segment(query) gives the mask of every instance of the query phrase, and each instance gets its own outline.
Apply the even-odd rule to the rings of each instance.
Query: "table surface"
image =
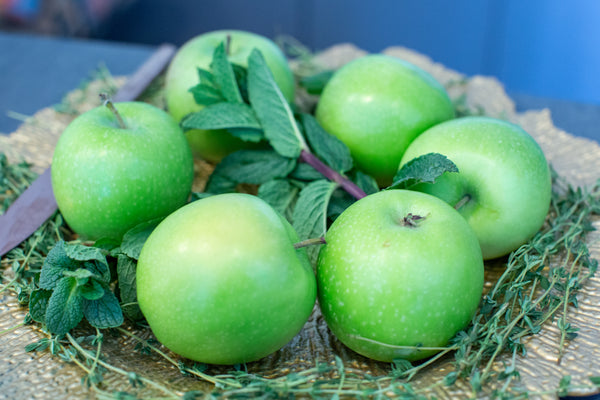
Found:
[[[100,68],[105,67],[113,75],[129,75],[155,50],[154,46],[103,41],[44,37],[31,35],[0,32],[0,134],[8,134],[15,131],[25,117],[32,115],[38,110],[60,103],[66,93],[76,88]],[[589,138],[600,142],[600,105],[576,103],[564,100],[538,97],[527,94],[508,92],[509,96],[515,101],[517,111],[549,108],[555,126],[571,134]]]

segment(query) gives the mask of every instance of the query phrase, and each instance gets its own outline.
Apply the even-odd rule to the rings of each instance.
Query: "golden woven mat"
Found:
[[[464,96],[469,107],[481,107],[487,115],[504,118],[519,124],[537,140],[555,169],[573,185],[590,185],[600,177],[600,148],[596,142],[568,134],[554,127],[548,110],[518,113],[499,82],[487,77],[467,77],[433,62],[425,56],[401,47],[392,47],[384,52],[407,60],[428,71],[447,87],[452,99]],[[578,294],[579,308],[571,311],[571,320],[580,330],[576,339],[567,343],[561,363],[557,363],[560,332],[555,324],[548,324],[539,334],[526,339],[527,357],[517,359],[522,387],[530,391],[555,390],[563,375],[572,375],[572,384],[589,385],[588,376],[600,374],[600,276],[596,275]],[[84,374],[77,366],[63,362],[47,353],[26,353],[23,348],[43,336],[33,326],[25,326],[0,336],[0,399],[85,399],[94,397],[80,382]],[[275,377],[290,370],[313,367],[317,361],[333,362],[334,353],[339,355],[349,367],[376,373],[387,371],[388,365],[371,361],[348,350],[331,335],[319,313],[317,309],[302,331],[284,348],[263,360],[248,364],[249,371]],[[0,136],[0,149],[13,161],[26,159],[40,171],[49,166],[55,143],[64,128],[73,117],[48,108],[35,114],[10,136]],[[156,357],[142,355],[134,349],[137,342],[125,336],[114,336],[107,334],[103,346],[103,352],[114,366],[155,379],[175,391],[198,390],[211,387],[196,379],[183,376],[175,367]],[[21,322],[28,310],[19,306],[14,296],[4,293],[0,298],[0,332]],[[366,53],[349,44],[342,44],[328,49],[317,57],[324,66],[335,67]],[[424,387],[444,377],[450,369],[450,360],[442,359],[413,380],[414,387]],[[451,387],[439,385],[429,394],[442,398],[463,398],[470,395],[470,387],[460,383]],[[97,87],[93,85],[69,94],[86,100],[79,105],[79,112],[99,104]],[[109,373],[105,377],[105,383],[117,390],[130,390],[125,378]],[[197,162],[196,190],[201,189],[212,167],[202,162]],[[599,234],[592,233],[588,240],[594,258],[600,258]],[[487,286],[497,278],[500,269],[488,268],[486,275]],[[129,328],[143,338],[151,338],[151,332]],[[147,388],[143,395],[158,394]],[[487,393],[494,388],[484,388]]]

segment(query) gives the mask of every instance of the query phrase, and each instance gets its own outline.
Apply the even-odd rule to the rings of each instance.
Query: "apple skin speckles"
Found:
[[[86,239],[110,238],[119,240],[126,231],[145,221],[164,217],[185,204],[189,196],[193,179],[193,162],[190,148],[180,127],[166,112],[151,105],[139,102],[129,102],[115,104],[128,129],[121,129],[114,121],[115,117],[107,107],[101,106],[84,113],[71,122],[61,136],[55,150],[52,165],[52,185],[59,209],[71,229]]]
[[[431,195],[406,190],[386,190],[363,198],[344,211],[332,224],[326,235],[326,243],[320,252],[317,267],[318,298],[326,322],[338,339],[356,352],[376,360],[389,362],[396,358],[415,360],[435,354],[436,350],[420,350],[413,347],[443,347],[455,333],[466,326],[471,319],[479,303],[483,288],[483,261],[480,247],[474,232],[459,213],[443,201]],[[409,214],[427,216],[415,227],[408,227],[397,224],[398,217]],[[388,247],[381,247],[382,242],[390,243]]]

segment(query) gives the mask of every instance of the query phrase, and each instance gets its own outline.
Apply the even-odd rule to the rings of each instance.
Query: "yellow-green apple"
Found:
[[[230,62],[246,67],[248,58],[254,48],[261,51],[264,58],[285,98],[290,102],[294,100],[295,81],[286,57],[276,44],[269,38],[246,31],[232,30],[219,30],[205,33],[191,39],[181,47],[167,69],[165,81],[165,97],[168,110],[174,118],[178,121],[190,113],[199,111],[204,107],[197,104],[189,90],[199,83],[198,68],[209,70],[215,48],[222,43],[228,42],[228,58]],[[252,143],[244,141],[222,130],[191,130],[185,132],[192,149],[196,155],[211,162],[218,162],[226,155],[232,152],[243,148],[256,146]]]
[[[324,88],[316,109],[316,119],[330,133],[336,136],[348,146],[358,168],[375,178],[382,187],[390,184],[404,152],[412,140],[428,128],[436,124],[454,117],[454,108],[443,86],[425,71],[409,63],[394,57],[383,55],[369,55],[348,63],[336,72]]]
[[[230,193],[205,198],[191,203],[172,214],[160,223],[143,246],[137,268],[137,294],[140,307],[157,339],[174,352],[196,361],[215,364],[235,364],[257,360],[281,348],[299,332],[311,313],[316,299],[316,280],[305,250],[293,247],[299,241],[296,233],[288,222],[260,198],[248,194]]]
[[[438,178],[435,183],[424,183],[417,185],[414,189],[435,195],[456,207],[477,234],[485,260],[504,255],[514,250],[531,238],[542,226],[549,209],[551,193],[551,176],[548,163],[540,146],[527,132],[517,125],[498,119],[486,117],[465,117],[442,123],[433,127],[422,134],[410,145],[401,161],[401,165],[420,155],[432,152],[443,154],[457,165],[459,173],[447,173]]]
[[[115,103],[118,115],[105,106],[99,106],[80,115],[69,124],[60,137],[53,156],[51,172],[53,189],[59,209],[67,223],[76,233],[89,240],[108,238],[119,240],[126,231],[141,223],[166,216],[186,203],[190,194],[194,175],[192,154],[182,130],[176,121],[162,109],[142,102]]]
[[[327,324],[338,339],[353,350],[372,359],[389,362],[397,358],[418,360],[434,354],[470,322],[482,295],[484,271],[482,255],[475,234],[460,214],[445,202],[431,195],[407,190],[384,190],[366,197],[351,205],[335,220],[326,234],[326,242],[319,255],[317,268],[318,300]]]

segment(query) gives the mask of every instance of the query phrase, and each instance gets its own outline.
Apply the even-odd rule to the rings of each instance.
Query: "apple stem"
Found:
[[[426,217],[409,213],[403,218],[402,223],[402,225],[407,227],[414,228],[418,226],[419,222],[420,222],[426,218]]]
[[[455,204],[454,208],[457,210],[458,210],[464,206],[467,202],[471,200],[471,195],[467,194],[466,194]]]
[[[230,54],[231,38],[231,34],[227,34],[226,38],[225,47],[225,53],[228,57]]]
[[[106,93],[100,93],[100,97],[104,104],[113,114],[116,118],[120,127],[123,129],[127,129],[127,127],[124,122],[120,114],[114,105],[114,104],[110,98]]]
[[[305,247],[316,245],[319,245],[326,244],[325,238],[324,237],[320,237],[318,238],[314,238],[308,239],[295,243],[294,246],[295,249],[299,249]]]
[[[330,181],[338,183],[343,189],[357,200],[367,196],[365,192],[353,182],[328,166],[313,154],[304,148],[300,155],[300,160],[310,165]]]

